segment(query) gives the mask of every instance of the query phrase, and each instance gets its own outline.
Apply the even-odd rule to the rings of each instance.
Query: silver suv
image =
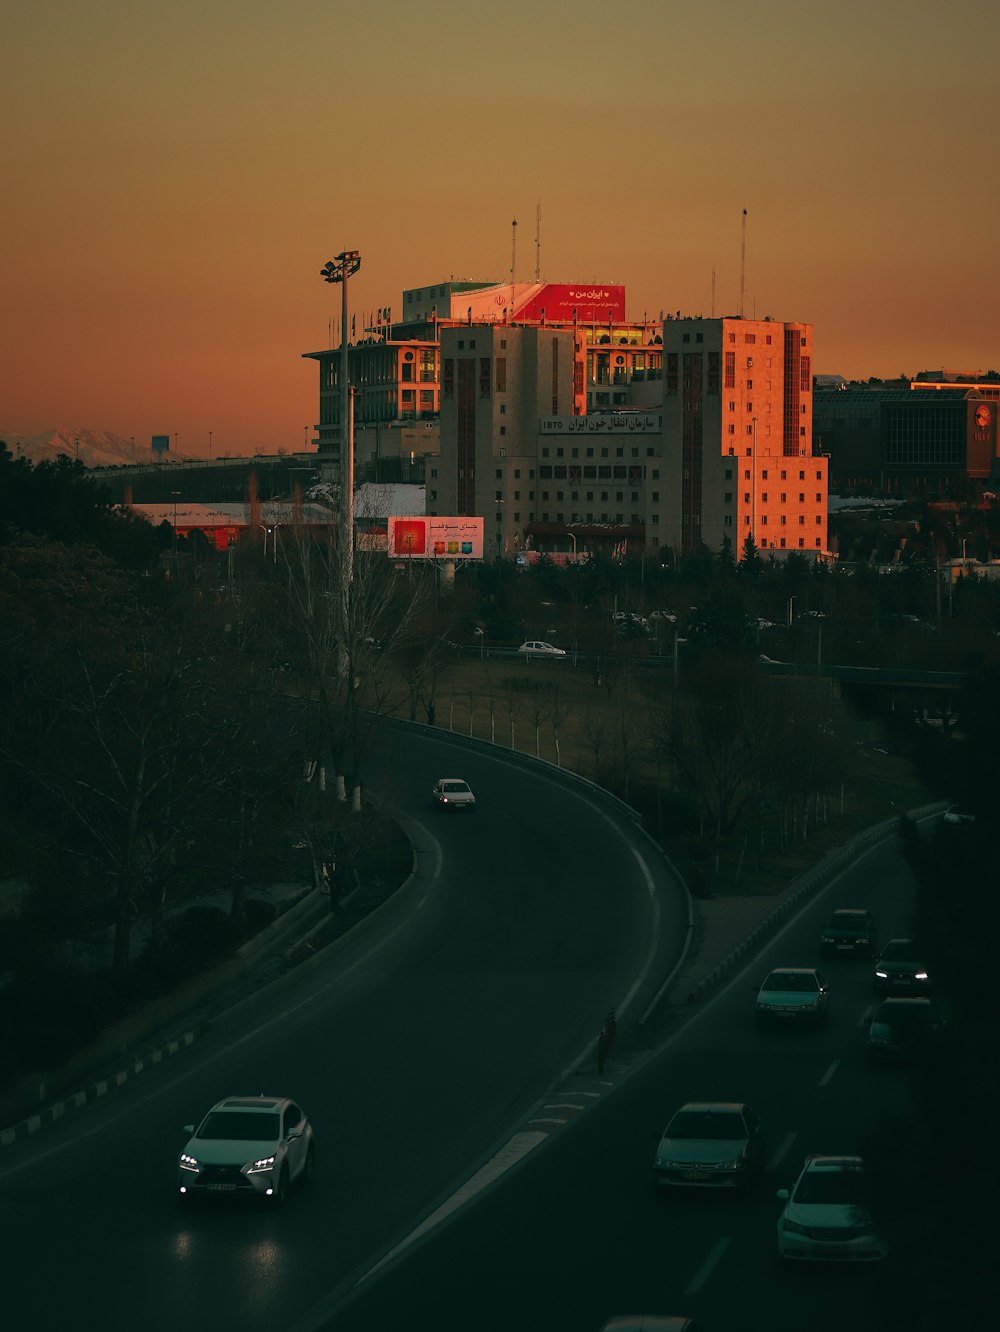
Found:
[[[208,1193],[256,1195],[283,1203],[293,1180],[312,1181],[315,1159],[313,1129],[299,1106],[288,1098],[262,1095],[257,1097],[228,1097],[211,1108],[197,1128],[188,1124],[183,1131],[190,1137],[178,1158],[178,1187],[181,1198]]]

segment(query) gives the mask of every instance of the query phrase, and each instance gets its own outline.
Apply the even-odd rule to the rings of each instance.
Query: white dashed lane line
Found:
[[[823,1076],[820,1080],[818,1085],[822,1087],[826,1086],[831,1081],[840,1065],[841,1060],[834,1060],[827,1069]]]
[[[789,1151],[798,1134],[794,1131],[787,1134],[775,1153],[771,1157],[767,1164],[766,1168],[768,1172],[773,1172],[781,1163]]]
[[[731,1236],[722,1236],[716,1242],[702,1266],[684,1292],[684,1296],[690,1296],[698,1292],[706,1282],[731,1242]]]

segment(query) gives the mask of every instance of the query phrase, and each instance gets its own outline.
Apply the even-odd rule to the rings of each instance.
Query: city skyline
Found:
[[[735,314],[740,290],[743,209],[747,210],[743,311],[815,326],[815,371],[856,377],[938,369],[983,372],[1000,367],[1000,350],[988,298],[998,273],[993,234],[999,188],[981,158],[992,109],[992,87],[973,55],[1000,31],[997,12],[970,0],[956,0],[944,25],[930,3],[843,4],[830,13],[772,0],[751,7],[724,0],[709,12],[658,2],[619,21],[591,0],[573,8],[513,0],[497,18],[445,0],[422,12],[392,1],[367,7],[294,0],[279,11],[261,0],[129,4],[48,0],[15,5],[9,28],[6,242],[0,260],[5,308],[0,430],[27,437],[57,426],[84,426],[142,440],[169,433],[189,455],[301,447],[318,415],[315,369],[301,354],[329,346],[341,296],[318,272],[340,249],[359,249],[363,265],[349,287],[359,335],[364,310],[390,308],[398,317],[402,288],[455,278],[511,279],[513,220],[517,220],[516,277],[625,284],[628,316]]]

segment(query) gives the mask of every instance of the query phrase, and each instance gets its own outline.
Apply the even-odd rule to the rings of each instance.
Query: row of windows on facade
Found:
[[[733,503],[733,492],[724,492],[724,503]],[[761,503],[767,503],[769,498],[768,492],[762,492],[758,497]],[[787,503],[787,492],[780,492],[779,501],[782,505]],[[751,501],[751,492],[744,492],[743,499],[744,503],[748,505]],[[819,504],[823,504],[823,495],[819,492],[815,492],[815,502]],[[799,492],[798,497],[798,502],[803,505],[806,501],[805,492]]]
[[[601,448],[598,455],[593,447],[587,447],[583,456],[590,458],[597,456],[604,458],[610,457],[610,450],[606,447]],[[566,456],[566,450],[564,446],[556,446],[554,457],[561,458]],[[646,446],[646,457],[657,457],[657,449],[652,446]],[[580,458],[580,448],[571,446],[569,453],[570,458]],[[551,450],[549,446],[542,446],[541,451],[541,457],[546,458],[551,457]],[[615,456],[621,458],[625,456],[625,447],[616,447]],[[639,447],[631,447],[630,456],[634,458],[639,458]]]
[[[724,473],[724,479],[732,481],[734,474],[732,468],[727,468]],[[762,468],[760,474],[761,480],[769,480],[769,468]],[[788,470],[783,468],[779,470],[779,480],[788,480]],[[823,481],[823,469],[817,469],[815,473],[815,481]],[[806,469],[800,469],[798,473],[798,479],[803,482],[806,478]],[[751,469],[746,469],[743,474],[745,480],[752,480],[752,474]]]

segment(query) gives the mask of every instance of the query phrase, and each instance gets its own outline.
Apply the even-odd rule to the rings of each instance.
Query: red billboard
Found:
[[[581,323],[625,322],[625,286],[600,283],[565,284],[561,283],[546,283],[531,295],[524,305],[516,308],[516,320],[558,322],[571,322],[575,318]]]

